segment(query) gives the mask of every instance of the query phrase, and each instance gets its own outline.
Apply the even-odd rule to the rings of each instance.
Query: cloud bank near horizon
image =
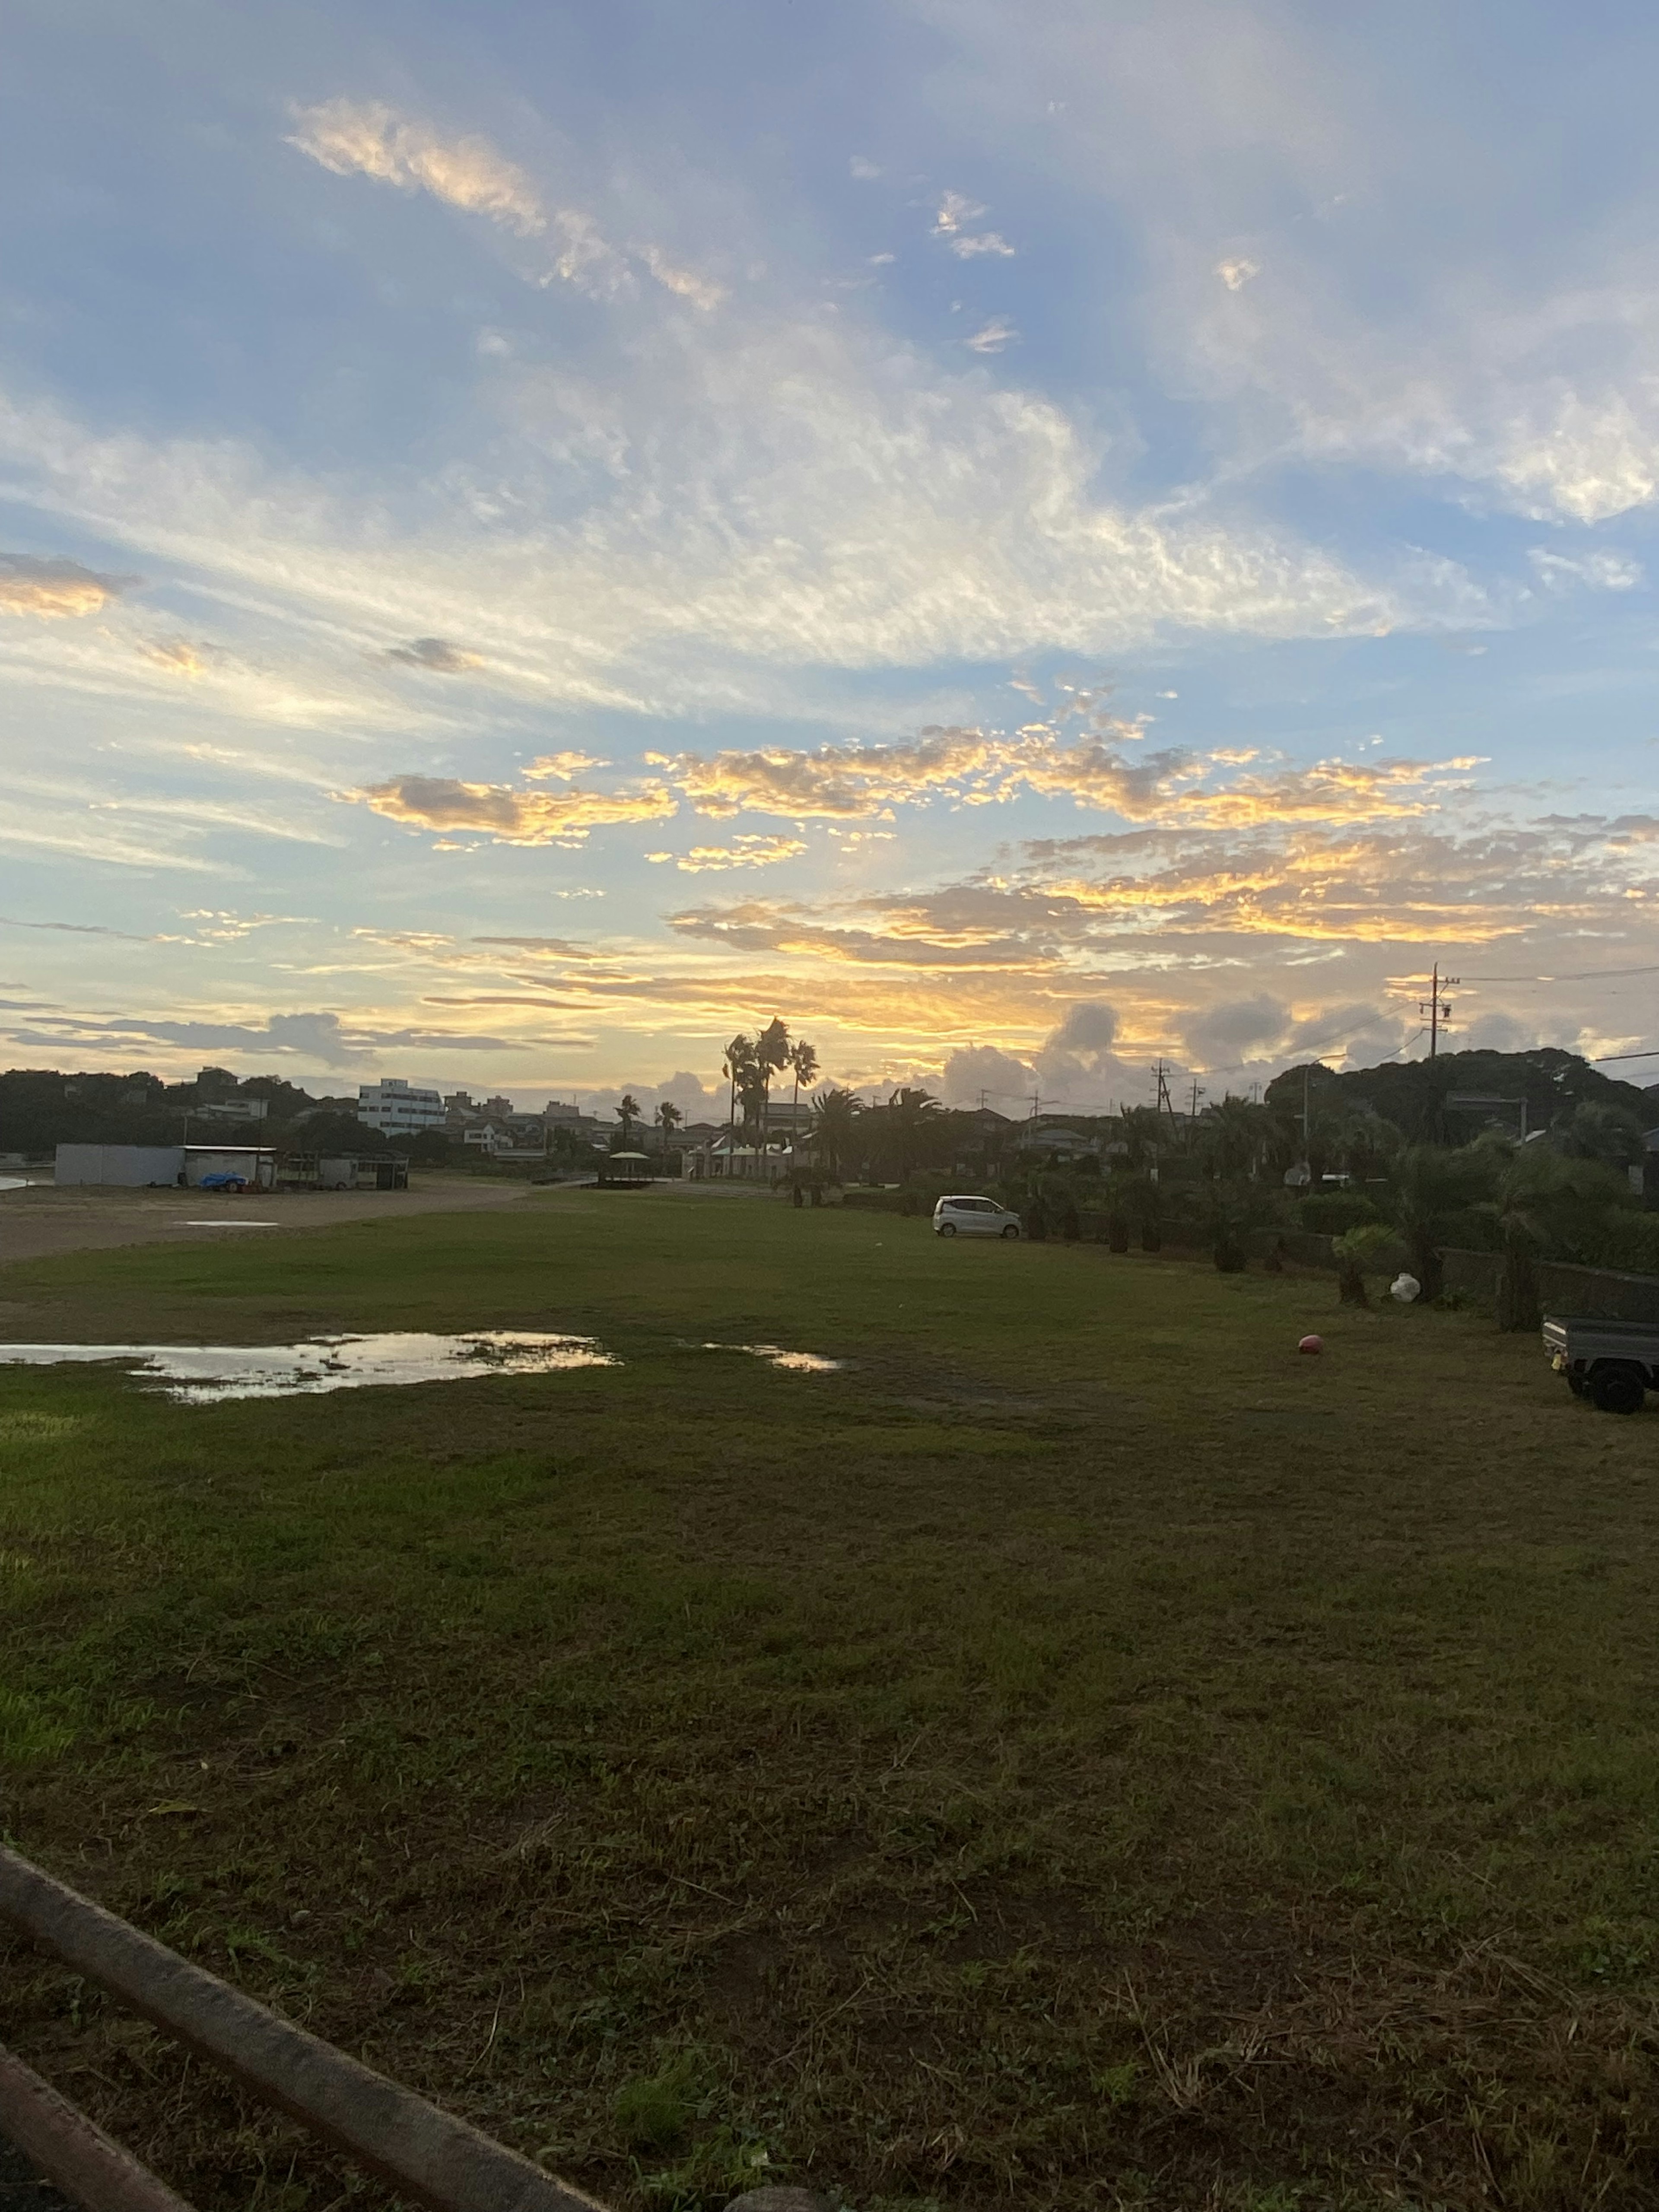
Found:
[[[1650,690],[1659,537],[1659,290],[1643,242],[1659,209],[1659,161],[1638,88],[1659,64],[1659,27],[1632,16],[1616,40],[1478,6],[1464,43],[1426,11],[1381,32],[1297,1],[1188,0],[1148,13],[953,0],[663,27],[647,53],[607,19],[579,46],[545,27],[408,10],[394,64],[359,0],[342,0],[326,54],[272,19],[229,21],[206,44],[162,24],[82,49],[52,24],[17,60],[11,208],[7,345],[0,373],[0,672],[9,708],[0,821],[9,912],[30,928],[0,1022],[13,1054],[241,1052],[266,1065],[491,1072],[491,1080],[711,1079],[723,1038],[781,1011],[861,1088],[906,1074],[1091,1098],[1143,1090],[1152,1056],[1250,1081],[1334,1028],[1341,1051],[1413,1050],[1411,976],[1438,957],[1469,967],[1468,1032],[1613,1049],[1659,1043],[1638,969],[1659,962]],[[89,137],[70,95],[88,81],[123,128]],[[1559,143],[1521,128],[1549,91]],[[106,284],[150,240],[142,290]],[[733,127],[763,97],[773,138]],[[139,964],[167,945],[164,990]]]

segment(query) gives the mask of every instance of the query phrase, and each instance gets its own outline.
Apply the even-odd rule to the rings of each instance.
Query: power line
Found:
[[[1659,973],[1659,963],[1642,966],[1600,970],[1567,972],[1525,975],[1472,975],[1463,979],[1465,982],[1510,984],[1539,983],[1546,984],[1586,980],[1603,980]]]

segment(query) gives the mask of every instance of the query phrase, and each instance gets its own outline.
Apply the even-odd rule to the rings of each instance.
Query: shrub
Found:
[[[1297,1212],[1299,1224],[1305,1231],[1340,1237],[1356,1227],[1376,1222],[1380,1217],[1375,1203],[1362,1193],[1347,1190],[1313,1193],[1298,1200]]]
[[[1622,1211],[1607,1212],[1583,1240],[1593,1264],[1620,1270],[1659,1275],[1659,1214]]]
[[[1367,1307],[1370,1304],[1364,1278],[1368,1268],[1374,1271],[1383,1264],[1382,1255],[1392,1249],[1395,1241],[1391,1229],[1374,1221],[1357,1224],[1334,1241],[1333,1255],[1337,1264],[1340,1302]]]

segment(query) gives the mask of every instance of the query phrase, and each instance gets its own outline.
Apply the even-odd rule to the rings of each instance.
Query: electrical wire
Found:
[[[1460,980],[1463,984],[1478,983],[1516,984],[1535,983],[1549,984],[1586,980],[1604,980],[1659,973],[1659,963],[1637,967],[1589,971],[1572,971],[1558,974],[1523,975],[1464,975]]]

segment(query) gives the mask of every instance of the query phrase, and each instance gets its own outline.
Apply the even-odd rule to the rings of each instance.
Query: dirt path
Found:
[[[137,1243],[270,1239],[287,1231],[330,1227],[362,1219],[399,1219],[430,1212],[488,1210],[525,1203],[532,1193],[528,1183],[495,1183],[434,1174],[407,1191],[379,1193],[297,1192],[228,1196],[198,1191],[71,1188],[60,1190],[45,1184],[0,1192],[0,1267],[82,1249],[106,1249]],[[230,1226],[235,1223],[276,1224],[273,1227]]]

